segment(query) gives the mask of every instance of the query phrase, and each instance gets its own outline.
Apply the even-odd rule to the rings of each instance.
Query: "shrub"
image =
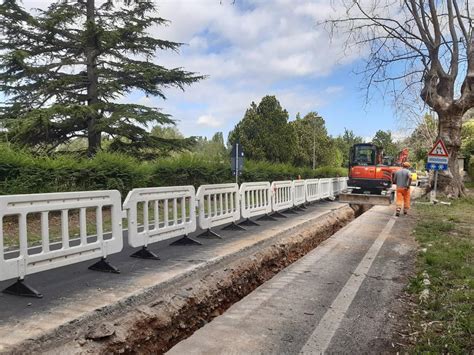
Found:
[[[124,197],[132,188],[152,186],[200,185],[222,183],[235,181],[229,163],[205,160],[189,154],[148,162],[141,162],[126,155],[101,152],[92,159],[79,158],[72,156],[62,156],[57,158],[45,157],[35,157],[25,152],[13,150],[0,144],[0,194],[16,194],[77,191],[109,189],[118,189]],[[294,167],[288,164],[275,164],[267,162],[246,161],[239,182],[262,181],[269,181],[297,179],[299,175],[302,179],[341,176],[345,176],[347,172],[344,168],[322,167],[314,169]]]

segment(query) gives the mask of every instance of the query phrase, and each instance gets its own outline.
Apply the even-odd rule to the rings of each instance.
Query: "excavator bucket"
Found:
[[[394,198],[393,192],[385,195],[366,194],[362,194],[344,193],[339,194],[339,202],[352,204],[373,205],[389,205],[393,202]]]

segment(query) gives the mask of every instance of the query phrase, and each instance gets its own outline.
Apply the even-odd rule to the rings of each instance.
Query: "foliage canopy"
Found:
[[[127,94],[140,92],[147,96],[165,98],[164,89],[170,87],[183,88],[204,78],[181,68],[166,68],[153,62],[156,50],[178,50],[181,44],[156,38],[149,33],[153,26],[165,25],[168,21],[156,15],[157,10],[153,0],[132,1],[101,1],[99,6],[94,0],[55,1],[45,10],[29,13],[23,8],[18,0],[4,0],[0,7],[0,89],[6,96],[5,102],[0,104],[0,120],[8,130],[9,140],[21,146],[27,146],[50,153],[58,146],[74,138],[81,137],[86,138],[88,154],[93,156],[100,149],[103,135],[111,139],[109,150],[131,153],[150,148],[178,148],[187,146],[188,140],[170,141],[155,135],[150,135],[146,128],[150,124],[174,124],[172,118],[156,107],[147,106],[139,102],[127,103],[120,102]]]

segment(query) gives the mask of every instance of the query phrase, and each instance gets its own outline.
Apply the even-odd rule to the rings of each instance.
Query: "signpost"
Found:
[[[435,178],[434,184],[434,188],[430,194],[430,202],[432,203],[436,202],[436,196],[438,173],[439,170],[448,170],[448,163],[449,157],[448,152],[444,143],[441,139],[438,139],[429,153],[428,152],[428,157],[426,167],[427,170],[434,170]]]
[[[231,167],[233,174],[236,178],[236,183],[238,183],[238,178],[241,174],[243,170],[244,158],[244,153],[242,147],[239,143],[235,143],[232,148],[231,155]]]

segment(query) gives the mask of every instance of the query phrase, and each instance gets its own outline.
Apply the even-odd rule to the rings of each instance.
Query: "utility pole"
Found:
[[[313,120],[313,160],[312,169],[314,170],[316,165],[315,158],[315,152],[316,144],[315,146],[316,140],[315,141],[316,131],[316,122],[317,121]]]
[[[235,172],[236,180],[236,184],[238,184],[239,170],[239,143],[236,143],[236,147],[235,151],[236,151],[235,155],[235,159],[236,165],[235,163],[236,168]]]

